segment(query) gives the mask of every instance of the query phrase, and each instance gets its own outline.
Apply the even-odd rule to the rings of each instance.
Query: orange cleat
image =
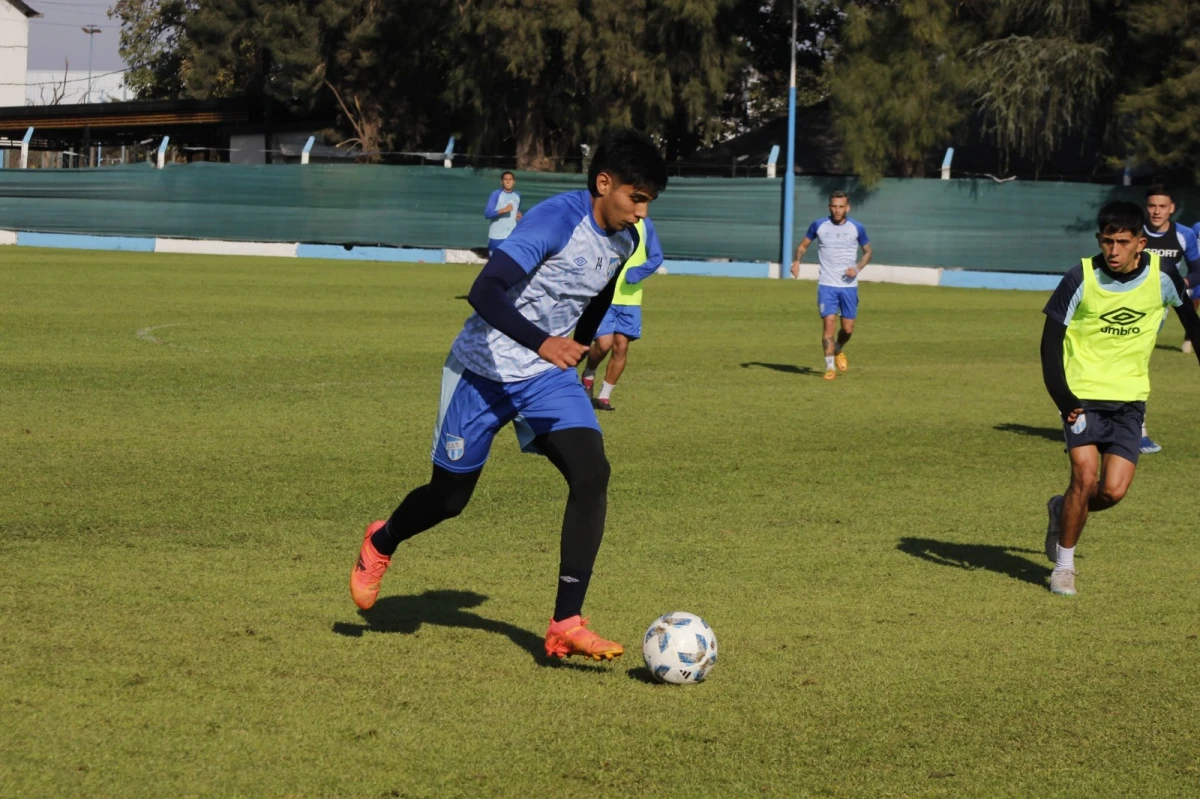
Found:
[[[391,557],[381,555],[371,543],[371,536],[387,523],[383,519],[373,522],[367,526],[359,556],[352,570],[350,581],[350,590],[354,603],[361,609],[365,610],[374,606],[380,587],[380,582],[390,564]]]
[[[548,657],[566,658],[572,655],[579,655],[596,660],[611,660],[622,655],[625,651],[621,644],[603,639],[591,631],[587,629],[588,620],[577,615],[557,622],[552,620],[545,639],[545,649]]]
[[[837,375],[835,370],[830,369],[825,372],[822,379],[828,380],[832,380],[836,379]]]
[[[844,352],[836,354],[835,359],[835,363],[838,370],[844,372],[848,370],[848,359]]]

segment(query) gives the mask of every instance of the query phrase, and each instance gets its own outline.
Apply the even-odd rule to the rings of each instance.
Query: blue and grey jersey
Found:
[[[506,292],[520,314],[550,336],[567,336],[573,330],[590,300],[602,291],[635,249],[633,228],[609,235],[593,219],[591,193],[583,190],[558,195],[535,205],[498,249],[518,264],[528,276]],[[471,315],[451,347],[454,357],[468,369],[490,379],[508,383],[528,379],[556,367],[489,324],[478,314]]]
[[[842,287],[857,287],[857,275],[853,278],[847,278],[845,273],[857,264],[859,247],[867,245],[869,241],[865,228],[857,221],[848,217],[840,224],[833,223],[828,216],[815,221],[808,228],[805,238],[819,242],[819,285]]]
[[[516,218],[519,211],[521,198],[518,192],[507,192],[497,188],[490,196],[484,212],[485,218],[493,220],[489,227],[488,238],[495,240],[505,239],[511,234],[516,225]],[[507,212],[503,214],[497,213],[498,209],[505,207],[511,203],[513,207]]]

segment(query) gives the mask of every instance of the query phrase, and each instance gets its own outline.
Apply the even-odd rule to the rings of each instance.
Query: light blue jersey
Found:
[[[567,336],[574,328],[588,303],[605,288],[611,278],[635,249],[633,229],[608,235],[593,219],[591,195],[586,189],[557,195],[538,204],[524,216],[521,223],[498,248],[525,270],[528,277],[507,291],[519,313],[551,336]],[[491,326],[477,314],[471,315],[452,346],[452,354],[466,368],[493,381],[507,382],[524,381],[556,367]]]
[[[507,192],[497,188],[491,195],[485,208],[484,217],[493,220],[489,227],[488,238],[492,240],[501,240],[507,238],[515,228],[521,200],[519,193],[515,192]],[[503,214],[498,214],[497,210],[512,203],[512,209]]]
[[[818,285],[841,287],[857,287],[857,275],[853,278],[846,278],[845,273],[857,264],[859,247],[867,245],[869,241],[864,227],[854,219],[847,217],[841,225],[833,223],[828,216],[813,222],[807,230],[805,238],[819,242],[819,272]]]

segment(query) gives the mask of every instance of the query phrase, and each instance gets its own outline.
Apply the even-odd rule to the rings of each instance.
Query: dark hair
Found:
[[[829,196],[830,200],[841,198],[842,199],[846,199],[849,204],[849,197],[847,192],[841,190],[837,190],[832,192]]]
[[[1158,184],[1154,184],[1148,187],[1145,194],[1146,200],[1153,196],[1165,196],[1173,201],[1172,193],[1168,186],[1160,183]]]
[[[653,142],[646,134],[627,128],[612,131],[605,135],[596,148],[588,170],[588,186],[593,195],[597,194],[596,179],[601,172],[606,172],[614,177],[622,184],[629,184],[658,194],[664,190],[668,181],[666,162]]]
[[[1126,201],[1113,201],[1104,205],[1100,210],[1097,217],[1097,230],[1102,234],[1113,234],[1123,231],[1127,231],[1137,234],[1142,234],[1145,217],[1142,207],[1134,203]]]
[[[513,176],[513,177],[515,181],[515,174],[511,171],[505,170],[507,171],[502,172],[501,177],[502,181],[505,176]]]

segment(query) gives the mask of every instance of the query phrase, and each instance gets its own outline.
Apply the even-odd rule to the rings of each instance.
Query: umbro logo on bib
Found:
[[[1142,332],[1135,325],[1146,316],[1146,313],[1134,310],[1127,307],[1121,307],[1101,315],[1099,319],[1107,324],[1101,328],[1101,332],[1117,335],[1128,335]]]

